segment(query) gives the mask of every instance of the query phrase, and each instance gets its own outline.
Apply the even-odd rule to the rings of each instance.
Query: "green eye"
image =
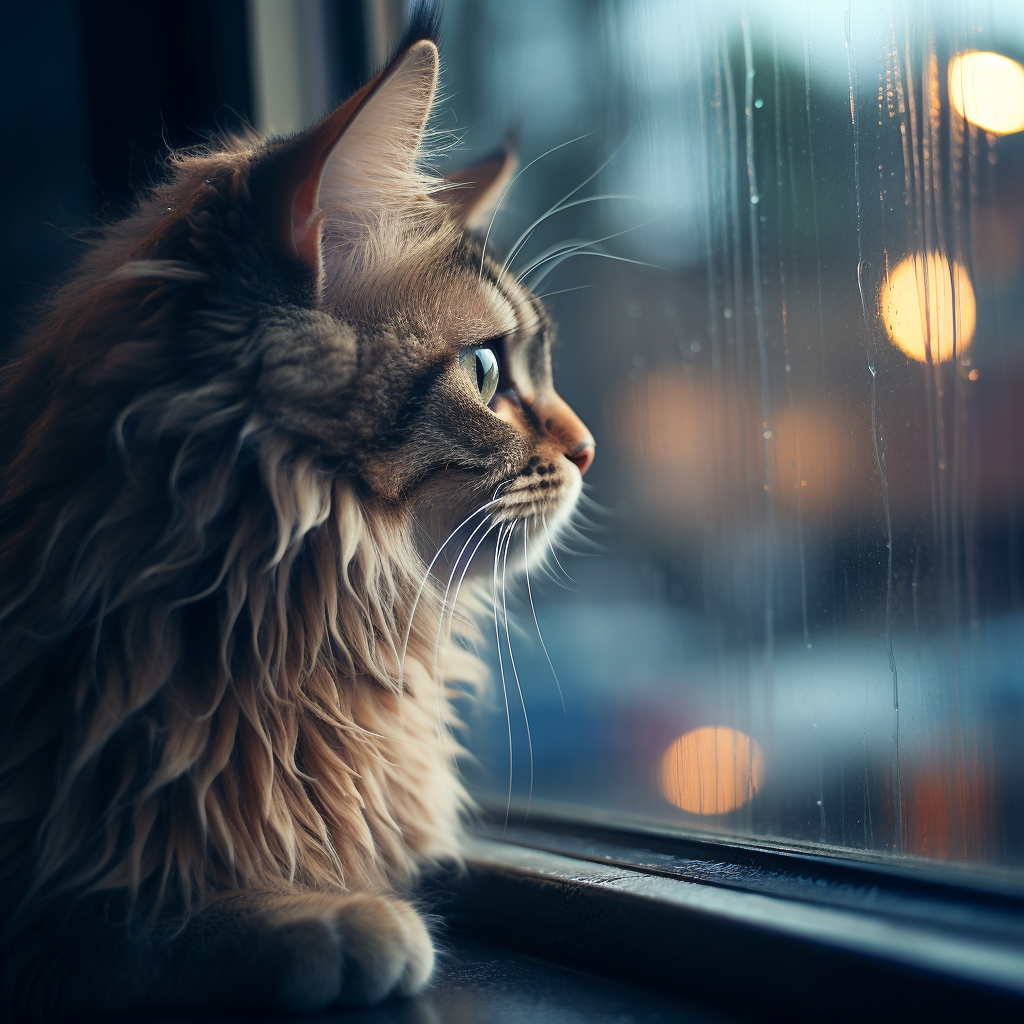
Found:
[[[459,362],[461,367],[473,381],[482,401],[487,404],[495,394],[499,380],[499,370],[498,361],[494,352],[488,348],[463,348],[459,354]]]

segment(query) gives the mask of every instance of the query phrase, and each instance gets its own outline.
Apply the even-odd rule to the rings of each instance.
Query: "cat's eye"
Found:
[[[497,358],[493,350],[489,348],[472,348],[468,347],[461,350],[459,354],[459,361],[460,365],[474,383],[481,399],[485,404],[489,403],[496,391],[499,381],[499,367]]]

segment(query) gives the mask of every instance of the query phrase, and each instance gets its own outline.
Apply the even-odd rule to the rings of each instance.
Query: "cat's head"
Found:
[[[446,179],[423,171],[422,151],[438,79],[438,49],[430,38],[415,38],[364,88],[313,127],[288,140],[240,140],[225,150],[181,156],[174,175],[147,207],[152,229],[131,240],[128,259],[114,274],[140,280],[190,267],[201,274],[207,322],[240,342],[209,352],[209,366],[243,360],[252,373],[258,427],[317,455],[325,466],[360,481],[369,497],[412,507],[436,539],[489,501],[494,519],[537,519],[555,527],[567,518],[581,493],[581,479],[594,455],[594,438],[553,387],[551,364],[552,325],[541,302],[487,253],[484,236],[494,208],[512,175],[512,157],[506,152]]]

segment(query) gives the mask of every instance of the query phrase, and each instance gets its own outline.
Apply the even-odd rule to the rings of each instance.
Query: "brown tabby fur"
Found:
[[[455,719],[434,660],[439,634],[449,679],[477,684],[482,666],[458,645],[449,645],[439,589],[422,583],[436,544],[505,485],[490,521],[564,521],[575,501],[594,442],[551,387],[548,322],[540,302],[501,274],[472,229],[496,199],[508,161],[452,184],[423,176],[416,161],[438,74],[436,47],[413,40],[374,82],[308,132],[284,142],[248,137],[173,158],[169,176],[93,246],[0,380],[0,900],[3,1010],[34,1017],[157,1007],[267,1006],[315,1008],[414,992],[429,979],[433,951],[421,918],[393,895],[427,862],[456,856],[465,792],[451,765]],[[460,348],[484,343],[500,351],[503,388],[488,409],[456,360]]]

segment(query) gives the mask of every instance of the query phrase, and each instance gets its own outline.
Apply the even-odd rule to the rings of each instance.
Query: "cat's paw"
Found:
[[[282,1009],[308,1010],[339,1006],[369,1005],[390,997],[416,995],[428,982],[434,966],[434,952],[431,938],[421,917],[410,905],[396,899],[368,894],[311,894],[282,901],[273,914],[287,956],[276,963],[275,1003]]]
[[[434,965],[434,947],[424,921],[412,907],[398,900],[369,895],[349,896],[335,911],[344,962],[340,1003],[346,1005],[363,1005],[376,1002],[390,996],[411,996],[422,990],[429,981]]]

